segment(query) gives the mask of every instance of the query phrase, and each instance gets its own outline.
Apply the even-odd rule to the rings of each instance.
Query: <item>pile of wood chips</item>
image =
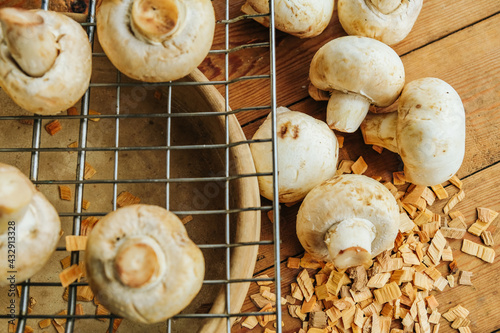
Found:
[[[404,173],[398,172],[393,175],[393,183],[384,183],[396,199],[400,208],[400,227],[393,249],[378,255],[370,267],[359,266],[344,270],[338,270],[330,263],[316,261],[307,253],[301,258],[290,257],[286,267],[299,270],[295,283],[290,284],[290,293],[281,299],[281,304],[286,305],[289,315],[302,321],[302,327],[297,333],[353,332],[400,333],[412,332],[423,333],[439,333],[441,316],[461,333],[471,332],[470,327],[469,311],[460,304],[441,314],[433,291],[442,291],[448,286],[452,289],[456,284],[471,285],[472,272],[460,271],[446,238],[462,239],[467,231],[464,214],[456,210],[452,211],[455,205],[465,198],[462,182],[454,175],[449,182],[458,188],[458,193],[450,197],[442,185],[429,187],[410,184],[405,191],[401,191],[394,185],[405,185]],[[477,221],[470,226],[468,232],[483,239],[484,245],[464,239],[460,250],[490,263],[494,262],[495,252],[490,246],[494,245],[492,235],[487,229],[499,213],[490,209],[479,207]],[[260,281],[260,293],[251,295],[252,302],[263,312],[275,312],[276,296]],[[242,321],[241,326],[251,329],[262,326],[265,333],[275,332],[275,316],[267,314],[258,316],[248,316]],[[430,211],[429,207],[437,200],[448,199],[443,209],[445,216]],[[340,173],[345,173],[352,161],[340,163]],[[448,262],[448,268],[440,262]]]

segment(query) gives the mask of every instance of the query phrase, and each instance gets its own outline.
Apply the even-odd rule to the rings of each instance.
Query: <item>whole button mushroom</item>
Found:
[[[398,231],[399,223],[399,209],[394,197],[387,188],[380,183],[367,176],[350,174],[335,177],[314,188],[305,198],[299,210],[297,217],[297,235],[304,249],[318,260],[331,261],[337,268],[342,269],[362,265],[369,264],[371,259],[384,251],[392,248]]]
[[[180,79],[194,70],[204,59],[210,50],[213,40],[215,25],[215,16],[213,7],[210,0],[103,0],[97,10],[97,29],[99,41],[105,53],[116,68],[131,78],[147,82],[160,82]]]
[[[346,36],[332,40],[321,47],[315,54],[311,63],[309,76],[313,86],[320,90],[329,91],[331,95],[328,102],[326,119],[329,126],[339,131],[351,133],[356,131],[368,112],[370,104],[381,106],[388,106],[396,100],[404,86],[405,78],[403,63],[395,51],[385,44],[372,38],[353,36]]]
[[[110,213],[97,223],[88,237],[85,258],[86,267],[89,284],[99,301],[114,314],[142,323],[156,323],[176,315],[188,305],[200,290],[203,282],[205,265],[202,252],[190,239],[183,224],[176,215],[158,206],[140,204],[127,206]]]
[[[423,0],[339,0],[338,5],[338,14],[340,23],[346,32],[350,35],[355,35],[373,38],[389,45],[395,44],[404,39],[410,32],[421,10],[423,4]]]
[[[429,186],[439,184],[451,178],[459,169],[463,161],[465,150],[465,111],[459,95],[448,83],[436,78],[421,78],[408,83],[404,88],[398,103],[398,112],[382,114],[371,114],[366,118],[361,127],[364,139],[366,144],[381,146],[399,154],[403,160],[405,177],[407,181],[415,184]]]
[[[274,9],[275,17],[275,25],[278,30],[282,31],[301,38],[308,38],[317,36],[323,32],[330,22],[334,8],[334,0],[276,0]],[[269,13],[269,0],[247,0],[241,9],[244,13],[252,15]],[[269,17],[255,17],[254,19],[265,26],[269,26]]]
[[[55,250],[60,237],[61,226],[59,217],[55,209],[42,193],[38,191],[28,178],[19,169],[6,164],[0,163],[0,287],[10,283],[19,283],[30,278],[36,273],[41,270]],[[8,278],[12,275],[11,271],[15,271],[15,282]]]
[[[91,73],[91,49],[87,34],[79,24],[65,15],[55,12],[40,10],[26,10],[14,8],[2,8],[0,12],[0,87],[20,106],[26,110],[35,113],[45,115],[55,114],[72,106],[82,97],[89,85]]]
[[[335,134],[328,127],[325,123],[304,113],[290,110],[281,106],[277,111],[277,130],[279,202],[286,203],[294,203],[301,200],[315,186],[335,175],[339,148]],[[257,172],[262,173],[272,172],[272,142],[257,142],[249,145],[251,150]],[[273,185],[271,176],[259,176],[258,178],[261,195],[269,200],[273,200]],[[272,122],[269,115],[253,136],[252,140],[270,139]]]

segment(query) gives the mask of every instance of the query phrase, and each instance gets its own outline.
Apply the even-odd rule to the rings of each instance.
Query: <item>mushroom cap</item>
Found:
[[[42,193],[38,191],[30,181],[21,171],[14,167],[0,162],[0,199],[2,203],[9,202],[9,205],[1,205],[0,210],[0,263],[0,287],[8,284],[7,278],[12,274],[7,271],[16,270],[16,284],[30,278],[43,268],[56,248],[60,235],[61,228],[59,216],[54,208]],[[8,268],[8,251],[9,236],[8,232],[15,232],[16,241],[15,246],[16,256],[14,269]],[[9,229],[7,223],[12,220],[16,225]],[[8,201],[4,201],[6,193],[10,196]],[[10,204],[16,201],[19,203]],[[3,209],[8,206],[7,210]]]
[[[355,35],[368,37],[376,39],[386,44],[391,45],[403,40],[410,32],[419,14],[423,4],[423,0],[396,0],[399,4],[396,8],[387,13],[383,10],[381,10],[369,0],[339,0],[338,5],[338,12],[339,20],[344,30],[350,35]]]
[[[213,7],[210,0],[174,0],[178,10],[177,24],[171,34],[165,37],[163,42],[146,41],[139,32],[135,33],[130,25],[131,19],[131,9],[137,0],[103,0],[97,10],[97,29],[99,41],[105,53],[116,68],[129,77],[135,79],[147,82],[156,82],[176,80],[185,76],[194,70],[204,59],[210,50],[213,40],[215,25],[215,16]],[[141,29],[143,33],[148,32],[155,34],[155,26]],[[163,27],[156,27],[157,31]],[[148,3],[151,7],[153,2]],[[150,20],[145,16],[146,21]]]
[[[335,175],[339,149],[336,137],[332,130],[323,122],[301,112],[291,111],[283,107],[279,107],[277,115],[277,125],[278,168],[279,202],[292,203],[300,200],[315,186]],[[250,144],[252,154],[257,172],[262,173],[272,172],[272,142],[260,142]],[[272,176],[258,176],[261,195],[268,199],[273,201],[273,189]],[[271,139],[272,118],[268,117],[255,133],[252,139]]]
[[[322,33],[328,25],[333,14],[334,6],[334,0],[275,0],[275,25],[278,30],[282,31],[301,38],[307,38],[314,37]],[[260,14],[269,13],[269,0],[247,0],[242,7],[242,11],[247,14]],[[265,26],[269,26],[269,19],[266,17],[259,17],[254,19]]]
[[[397,141],[399,153],[404,163],[404,173],[408,181],[415,184],[427,186],[439,184],[449,179],[457,172],[461,165],[465,154],[465,110],[459,95],[448,83],[436,78],[422,78],[410,82],[403,89],[398,105]]]
[[[57,43],[58,54],[51,68],[40,77],[33,77],[26,74],[13,59],[6,42],[4,32],[0,28],[0,87],[21,107],[28,111],[43,115],[56,114],[72,106],[83,96],[89,85],[91,73],[91,49],[87,34],[80,24],[65,15],[51,11],[33,10],[33,12],[40,16]],[[20,9],[6,8],[4,10],[24,11]]]
[[[405,76],[403,64],[397,53],[391,48],[385,44],[372,38],[353,36],[345,36],[332,40],[321,47],[314,56],[310,66],[310,79],[313,85],[319,89],[328,91],[337,90],[349,93],[361,94],[377,106],[388,106],[396,100],[404,86]]]
[[[201,250],[190,240],[183,224],[176,215],[158,206],[139,204],[124,207],[108,214],[97,223],[89,235],[85,255],[86,267],[90,286],[101,303],[113,313],[137,322],[148,323],[156,323],[173,316],[183,310],[197,294],[201,288],[204,276],[204,259]]]
[[[331,227],[347,219],[360,218],[370,222],[376,227],[376,234],[371,246],[371,252],[372,258],[384,251],[392,248],[399,228],[399,209],[394,197],[384,185],[367,176],[350,174],[344,174],[333,178],[317,186],[308,193],[300,207],[297,217],[296,230],[300,242],[306,251],[319,260],[332,261],[325,239],[328,231]]]

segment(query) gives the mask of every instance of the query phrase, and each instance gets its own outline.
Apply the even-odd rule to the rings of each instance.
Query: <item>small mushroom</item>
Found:
[[[307,193],[315,186],[335,175],[339,148],[335,134],[328,127],[325,123],[301,112],[291,111],[283,106],[277,109],[277,129],[279,201],[283,203],[294,203],[304,198]],[[262,173],[272,172],[272,142],[257,142],[250,145],[257,172]],[[273,200],[273,185],[271,176],[259,176],[258,178],[261,195],[269,200]],[[271,139],[272,119],[268,117],[255,133],[252,140]]]
[[[91,49],[87,34],[79,24],[65,15],[59,13],[41,10],[26,10],[15,8],[2,8],[0,12],[0,87],[20,106],[26,110],[35,113],[44,115],[55,114],[72,106],[82,97],[88,87],[91,74]]]
[[[332,40],[320,48],[314,56],[310,66],[310,81],[317,88],[331,93],[327,108],[327,123],[333,129],[350,133],[356,131],[368,112],[370,105],[387,106],[393,103],[399,95],[404,85],[405,77],[403,63],[395,51],[385,44],[372,38],[353,36],[346,36]]]
[[[317,36],[323,32],[330,22],[334,8],[334,0],[277,0],[275,3],[274,14],[275,12],[275,25],[278,30],[282,31],[301,38],[308,38]],[[252,15],[269,13],[269,0],[247,0],[241,9],[244,13]],[[267,27],[269,26],[269,18],[265,16],[253,18],[257,21]]]
[[[451,178],[459,169],[463,161],[465,150],[465,111],[459,95],[448,83],[436,78],[421,78],[408,83],[404,88],[398,103],[398,112],[382,114],[369,114],[361,126],[365,144],[381,146],[399,154],[403,160],[405,177],[407,181],[415,184],[429,186],[439,184]]]
[[[188,305],[200,290],[203,282],[205,265],[202,252],[190,239],[183,224],[176,215],[158,206],[140,204],[127,206],[110,213],[97,223],[88,237],[85,260],[89,284],[99,301],[114,314],[142,323],[156,323],[176,315]]]
[[[341,25],[348,34],[368,37],[376,39],[386,44],[390,45],[395,44],[404,39],[410,32],[421,10],[423,4],[423,0],[339,0],[338,5],[338,14]]]
[[[388,189],[380,183],[369,177],[362,175],[347,174],[337,176],[312,189],[302,202],[297,217],[297,235],[304,249],[317,259],[331,262],[340,269],[369,264],[371,259],[384,251],[392,248],[398,231],[399,223],[399,209],[395,199]]]
[[[103,0],[97,10],[97,29],[99,41],[105,53],[116,68],[131,78],[147,82],[156,82],[176,80],[188,75],[202,62],[210,50],[213,40],[215,25],[215,16],[213,7],[210,0]]]
[[[42,193],[38,191],[28,178],[19,169],[6,164],[0,163],[0,287],[12,283],[19,283],[30,278],[42,269],[56,248],[60,235],[61,226],[59,217],[55,209]],[[13,274],[16,279],[9,279]]]

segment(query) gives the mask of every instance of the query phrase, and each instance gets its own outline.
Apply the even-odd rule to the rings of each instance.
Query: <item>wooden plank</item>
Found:
[[[412,31],[407,38],[393,47],[400,55],[423,46],[490,16],[500,11],[500,2],[488,0],[464,0],[460,1],[446,0],[426,0],[419,17]],[[307,97],[308,74],[310,61],[317,50],[329,40],[345,35],[335,11],[329,26],[320,36],[308,39],[302,39],[277,31],[276,36],[276,47],[278,105],[289,105]],[[269,53],[260,49],[245,49],[229,54],[229,78],[235,78],[247,75],[264,74],[268,73],[269,65]],[[269,82],[265,80],[257,80],[231,84],[229,96],[230,104],[233,109],[243,106],[265,105],[269,103]],[[268,40],[268,30],[264,28],[252,20],[244,20],[231,26],[229,37],[233,47],[251,42],[264,42]],[[211,54],[199,67],[211,81],[224,79],[224,56]],[[245,124],[266,114],[265,110],[238,114],[239,123]],[[224,49],[225,33],[222,25],[218,25],[212,49]],[[230,7],[230,18],[241,14],[239,9],[244,0],[231,2]],[[219,20],[224,18],[224,7],[221,3],[213,2]],[[219,91],[224,92],[224,86],[218,86]]]
[[[474,286],[457,286],[451,289],[447,286],[444,291],[434,294],[440,305],[438,309],[442,313],[454,306],[460,304],[470,311],[471,328],[473,332],[492,332],[500,328],[500,309],[497,305],[497,296],[500,291],[500,277],[497,273],[500,269],[500,260],[495,260],[494,264],[488,264],[477,258],[460,252],[462,240],[448,240],[453,252],[453,256],[457,260],[459,269],[473,272],[472,282]],[[464,189],[467,194],[466,199],[457,205],[456,209],[461,211],[465,215],[467,224],[472,224],[477,216],[476,207],[487,207],[500,212],[500,192],[496,190],[500,181],[500,164],[497,164],[464,179]],[[282,295],[290,294],[290,283],[294,282],[300,270],[287,268],[285,264],[281,264],[282,280]],[[296,332],[300,327],[300,322],[296,319],[291,319],[283,306],[283,320],[285,324],[284,332]],[[499,221],[495,221],[490,228],[495,240],[494,250],[498,253],[500,249],[500,232],[497,231]],[[257,311],[256,307],[247,299],[243,305],[242,312]],[[432,211],[441,212],[447,200],[445,199],[436,202],[432,207]],[[447,333],[456,332],[450,325],[443,322],[439,332]],[[253,283],[250,288],[249,295],[258,293],[258,286]],[[231,332],[238,333],[249,332],[236,325]],[[466,238],[479,243],[479,238],[467,233]],[[446,190],[453,195],[457,190],[450,184]],[[274,276],[274,268],[269,268],[262,273]],[[289,241],[286,235],[282,235],[283,244]],[[442,264],[440,270],[444,269],[446,265]]]
[[[497,139],[497,130],[500,126],[500,112],[493,112],[500,108],[500,54],[497,49],[500,44],[500,35],[497,30],[500,25],[500,14],[499,14],[402,57],[407,75],[407,81],[426,76],[434,76],[445,80],[455,88],[463,100],[467,118],[466,127],[466,153],[463,164],[457,175],[461,178],[500,160],[500,143]],[[352,158],[362,155],[367,155],[369,167],[367,175],[378,174],[385,175],[386,171],[396,171],[400,164],[397,156],[388,152],[383,152],[384,158],[380,158],[372,152],[371,147],[365,145],[358,130],[355,134],[341,134],[346,138],[345,149]],[[326,102],[314,102],[309,98],[292,106],[293,110],[306,112],[319,119],[325,120]],[[245,135],[250,138],[263,120],[258,120],[244,127]],[[391,111],[396,110],[396,104],[384,110]]]

